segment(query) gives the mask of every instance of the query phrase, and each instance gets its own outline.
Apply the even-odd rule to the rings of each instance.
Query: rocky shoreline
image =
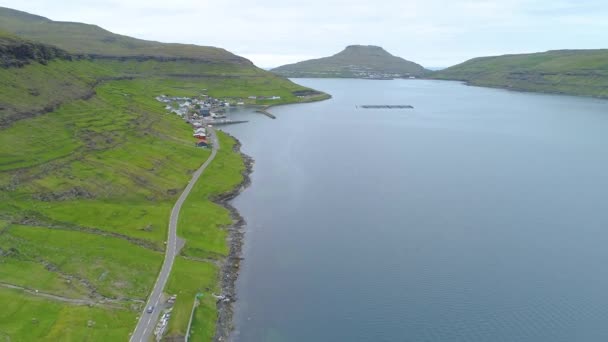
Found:
[[[243,229],[246,223],[244,219],[238,212],[229,202],[237,196],[251,184],[250,175],[253,170],[253,166],[254,162],[252,158],[241,152],[241,143],[236,137],[230,136],[237,142],[233,147],[234,151],[239,153],[245,164],[245,168],[242,172],[243,178],[242,182],[236,186],[231,191],[215,197],[210,200],[218,204],[229,210],[234,224],[228,227],[229,235],[228,242],[230,245],[230,251],[221,268],[221,284],[223,299],[218,300],[217,304],[218,318],[216,324],[216,332],[213,340],[218,342],[223,341],[227,341],[233,329],[233,304],[236,299],[236,281],[239,273],[240,265],[242,258],[242,249],[244,234]]]

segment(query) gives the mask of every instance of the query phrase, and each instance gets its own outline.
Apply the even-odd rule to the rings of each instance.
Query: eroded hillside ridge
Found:
[[[45,65],[51,60],[57,58],[68,60],[72,58],[67,52],[55,47],[43,44],[31,42],[14,38],[0,32],[0,67],[6,68],[13,67],[21,67],[32,62],[37,62]]]

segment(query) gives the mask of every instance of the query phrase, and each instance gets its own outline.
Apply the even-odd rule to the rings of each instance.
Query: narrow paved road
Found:
[[[181,207],[199,178],[204,171],[216,156],[219,145],[219,141],[213,128],[207,128],[212,142],[212,153],[202,166],[194,173],[192,178],[189,183],[180,196],[174,206],[171,213],[168,229],[168,237],[164,261],[160,272],[151,294],[142,312],[137,325],[130,339],[131,342],[147,342],[149,341],[157,323],[161,312],[162,302],[162,294],[169,276],[176,256],[178,252],[177,247],[177,223]],[[152,313],[148,313],[147,309],[153,305],[154,309]]]

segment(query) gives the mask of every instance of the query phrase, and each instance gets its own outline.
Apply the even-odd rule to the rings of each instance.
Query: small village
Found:
[[[246,105],[245,100],[223,99],[214,98],[208,95],[203,94],[198,97],[172,97],[165,95],[156,96],[156,100],[165,104],[165,109],[170,113],[175,114],[181,117],[188,123],[192,125],[195,142],[195,147],[208,148],[211,146],[211,142],[208,138],[208,134],[207,130],[217,125],[223,125],[247,122],[228,119],[226,113],[231,107],[242,107]],[[280,100],[281,96],[252,96],[247,97],[248,102],[260,100]]]

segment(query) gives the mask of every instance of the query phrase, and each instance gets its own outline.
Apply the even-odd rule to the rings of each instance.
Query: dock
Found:
[[[414,107],[410,105],[359,105],[361,106],[357,106],[357,108],[370,109],[413,109]]]
[[[275,116],[271,113],[268,111],[268,107],[264,107],[266,108],[262,108],[255,111],[258,113],[260,113],[265,115],[272,119],[276,119],[276,116]]]
[[[214,125],[218,126],[221,125],[237,124],[242,123],[246,123],[249,121],[247,120],[236,120],[224,119],[216,120],[218,119],[214,120],[209,120],[204,123]]]

